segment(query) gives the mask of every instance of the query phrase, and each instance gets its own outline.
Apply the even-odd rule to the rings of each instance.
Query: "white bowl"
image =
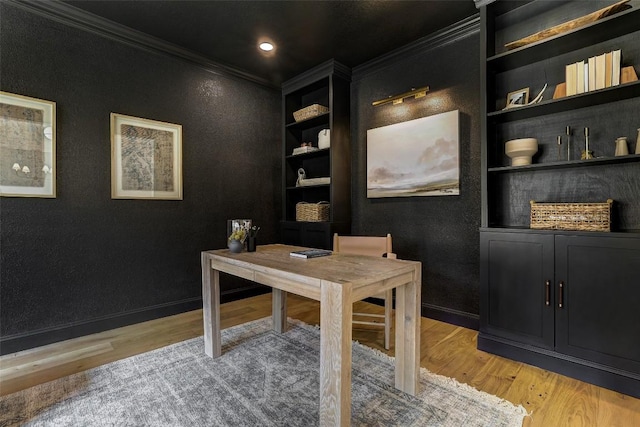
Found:
[[[536,138],[522,138],[520,139],[511,140],[505,143],[505,154],[512,159],[512,166],[530,165],[532,162],[532,156],[538,152],[538,143]]]

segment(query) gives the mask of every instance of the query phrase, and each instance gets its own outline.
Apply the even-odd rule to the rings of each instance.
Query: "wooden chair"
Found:
[[[370,236],[339,236],[336,232],[333,239],[333,251],[337,253],[344,253],[380,257],[385,256],[389,258],[396,258],[396,254],[392,253],[392,239],[391,234],[387,234],[386,237]],[[353,324],[363,324],[384,327],[384,345],[387,350],[390,348],[390,332],[392,321],[392,298],[393,292],[391,289],[380,294],[373,296],[384,300],[385,315],[353,312]],[[362,320],[357,320],[361,318],[384,318],[384,323]]]

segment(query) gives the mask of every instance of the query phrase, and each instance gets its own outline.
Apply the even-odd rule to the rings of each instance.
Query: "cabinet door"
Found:
[[[554,342],[554,315],[552,285],[554,278],[553,235],[526,233],[481,232],[481,332],[540,347],[552,349]]]
[[[558,235],[555,241],[556,249],[557,285],[563,281],[563,306],[557,308],[556,319],[556,351],[639,374],[640,371],[640,239],[627,237],[583,236]]]

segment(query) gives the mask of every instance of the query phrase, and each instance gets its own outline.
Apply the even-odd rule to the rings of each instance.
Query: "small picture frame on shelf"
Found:
[[[527,105],[529,101],[529,87],[521,89],[509,93],[507,96],[505,109],[521,106]]]

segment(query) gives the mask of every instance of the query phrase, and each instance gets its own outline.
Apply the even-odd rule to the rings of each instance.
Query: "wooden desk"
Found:
[[[290,251],[306,248],[282,245],[257,246],[257,251],[234,254],[225,249],[202,252],[203,309],[205,352],[211,357],[221,356],[219,271],[273,287],[273,327],[278,333],[286,330],[286,293],[289,292],[320,301],[320,338],[321,342],[320,369],[320,426],[348,426],[350,422],[351,397],[352,315],[352,303],[392,288],[396,289],[395,387],[414,396],[418,390],[420,352],[420,326],[421,262],[334,253],[330,256],[308,259],[290,257]]]

